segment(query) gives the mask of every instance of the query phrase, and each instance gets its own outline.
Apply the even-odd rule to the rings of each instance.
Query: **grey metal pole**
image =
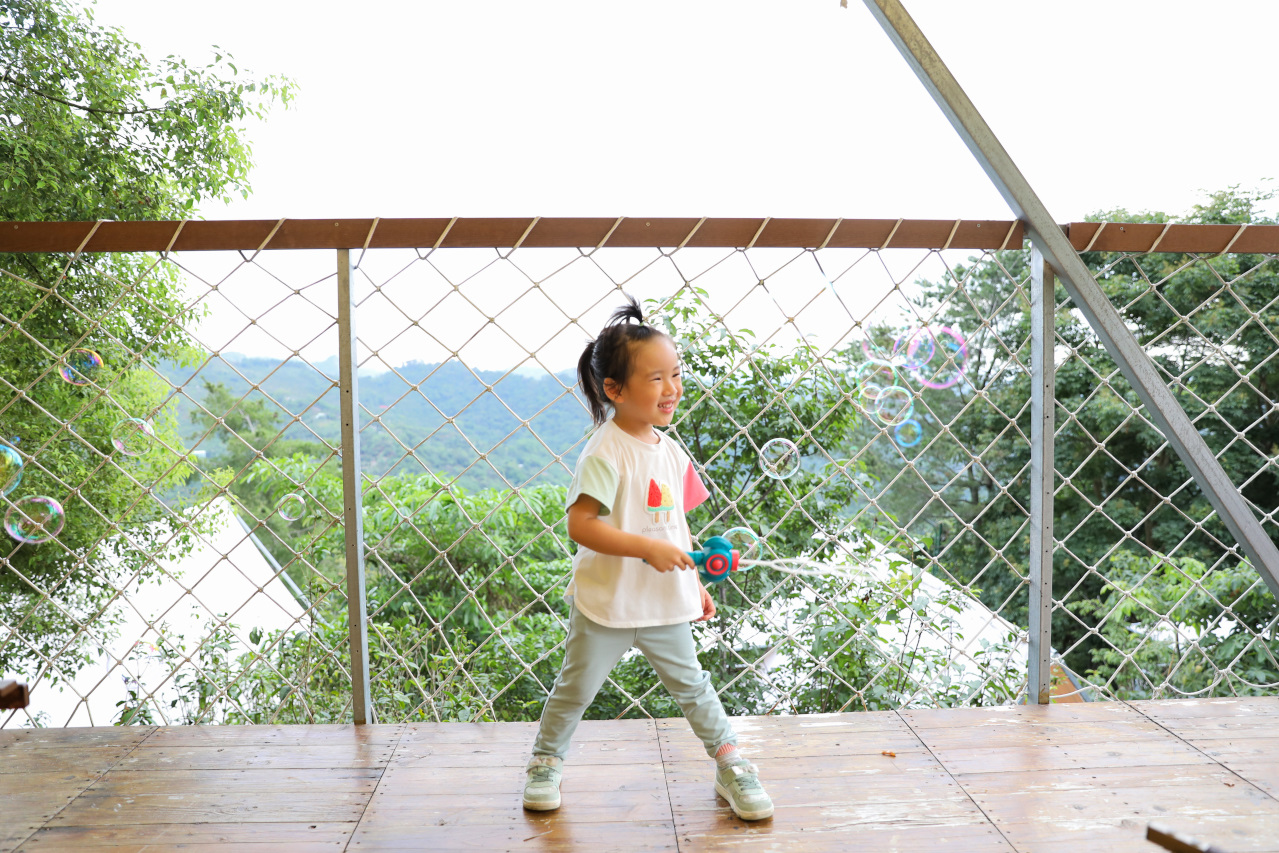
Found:
[[[358,376],[356,358],[356,329],[351,289],[350,249],[337,249],[337,261],[341,431],[342,451],[341,470],[343,482],[343,512],[349,627],[353,714],[355,725],[369,723],[370,693],[362,504],[360,436],[358,408]]]
[[[1134,389],[1152,419],[1161,430],[1275,597],[1279,597],[1279,552],[1199,433],[1164,383],[1162,377],[1023,175],[903,6],[900,0],[863,0],[869,8],[1017,216],[1026,223],[1029,238],[1061,280],[1064,287]]]
[[[1031,337],[1032,341],[1031,368],[1031,510],[1028,669],[1028,702],[1032,704],[1049,704],[1051,692],[1051,637],[1053,570],[1055,387],[1054,347],[1055,343],[1055,287],[1052,269],[1045,264],[1042,252],[1032,247]]]

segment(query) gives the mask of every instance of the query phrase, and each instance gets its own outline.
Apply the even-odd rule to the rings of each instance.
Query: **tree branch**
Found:
[[[10,74],[6,72],[1,79],[5,82],[50,101],[62,104],[72,108],[99,115],[134,115],[164,111],[169,107],[143,108],[128,110],[110,110],[77,103],[52,95],[30,86],[25,85]]]

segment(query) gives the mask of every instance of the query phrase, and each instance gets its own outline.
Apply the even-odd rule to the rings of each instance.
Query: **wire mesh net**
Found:
[[[688,450],[712,496],[689,516],[696,543],[726,532],[755,565],[711,587],[720,615],[695,628],[701,659],[731,713],[792,713],[1015,702],[1025,693],[1030,518],[1030,281],[1025,251],[674,248],[370,250],[352,253],[360,450],[372,710],[374,720],[536,720],[561,663],[573,546],[563,525],[566,488],[591,426],[573,371],[583,347],[629,293],[681,351],[685,392],[670,433]],[[10,264],[0,302],[0,353],[6,366],[0,414],[7,527],[0,612],[0,669],[33,681],[33,704],[5,724],[341,721],[351,716],[342,475],[353,454],[341,442],[338,297],[333,252],[248,252],[34,257],[28,268]],[[1275,604],[1083,323],[1058,294],[1054,671],[1089,698],[1273,692]],[[1090,263],[1268,527],[1274,523],[1269,369],[1275,352],[1270,257],[1089,254]],[[671,716],[679,711],[635,652],[617,666],[587,716]]]
[[[1097,696],[1129,698],[1273,694],[1279,685],[1275,654],[1275,600],[1234,540],[1086,325],[1069,316],[1069,305],[1059,291],[1057,335],[1057,456],[1055,645],[1083,671]],[[1275,537],[1275,297],[1275,259],[1270,255],[1090,252],[1084,255],[1101,285],[1156,364],[1164,380],[1271,537]]]
[[[223,258],[223,269],[205,266],[204,279],[185,270],[181,261],[126,256],[24,257],[26,276],[7,271],[0,342],[6,366],[2,434],[15,470],[5,489],[4,588],[0,634],[0,669],[28,676],[42,697],[12,719],[46,725],[333,720],[349,717],[349,698],[322,707],[312,701],[316,680],[331,681],[335,698],[350,695],[345,634],[327,621],[345,605],[344,589],[327,574],[319,546],[337,523],[290,450],[304,442],[306,457],[322,465],[339,464],[333,433],[311,428],[310,416],[337,394],[333,380],[299,356],[297,362],[312,373],[313,397],[292,386],[286,402],[275,379],[286,364],[239,361],[226,350],[272,344],[295,351],[323,345],[334,334],[332,266],[312,284],[287,285],[272,273],[268,259]],[[48,506],[55,506],[60,530],[49,528]]]

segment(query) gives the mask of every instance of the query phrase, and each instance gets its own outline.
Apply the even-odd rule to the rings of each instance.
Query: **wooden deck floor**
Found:
[[[739,732],[777,806],[775,818],[750,824],[737,820],[712,791],[710,763],[683,720],[583,722],[563,781],[563,806],[557,813],[527,814],[518,802],[534,724],[418,724],[377,726],[157,727],[0,731],[0,851],[203,851],[237,846],[250,851],[659,851],[750,850],[819,851],[1159,851],[1143,837],[1150,819],[1232,851],[1279,851],[1279,698],[1087,704],[736,719]]]

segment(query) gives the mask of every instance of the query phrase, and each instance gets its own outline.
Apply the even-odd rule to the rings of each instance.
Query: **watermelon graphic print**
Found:
[[[653,479],[649,479],[646,507],[649,512],[654,514],[654,523],[669,521],[671,512],[675,508],[672,488],[667,483],[659,483]]]

